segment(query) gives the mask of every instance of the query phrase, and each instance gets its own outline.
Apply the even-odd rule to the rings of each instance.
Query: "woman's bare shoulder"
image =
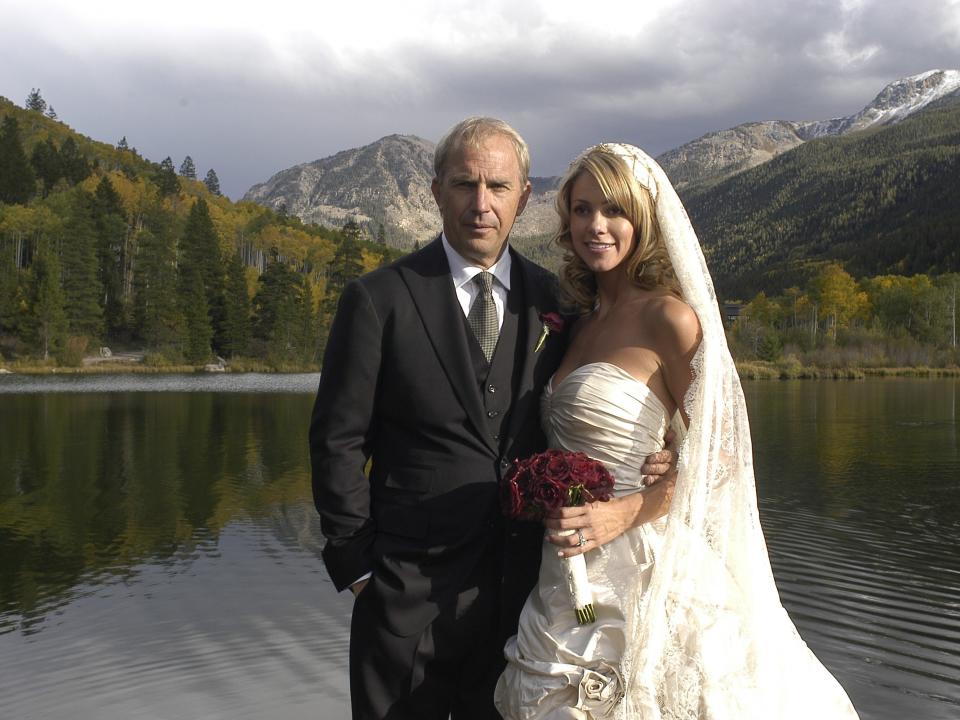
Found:
[[[701,334],[699,319],[693,309],[681,299],[669,294],[664,294],[651,297],[644,304],[644,308],[641,314],[642,330],[667,354],[683,354],[698,344]]]

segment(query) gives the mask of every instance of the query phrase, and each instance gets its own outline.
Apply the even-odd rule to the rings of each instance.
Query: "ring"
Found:
[[[578,529],[577,531],[578,539],[579,537],[578,547],[581,547],[585,545],[586,541],[586,540],[583,534],[582,529]]]

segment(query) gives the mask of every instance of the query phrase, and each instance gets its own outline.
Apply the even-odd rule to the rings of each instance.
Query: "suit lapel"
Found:
[[[419,253],[409,257],[410,261],[399,266],[400,273],[412,297],[435,352],[446,374],[459,401],[466,411],[478,435],[493,453],[498,453],[498,449],[487,431],[481,396],[473,373],[469,349],[463,327],[463,315],[451,279],[449,266],[439,237]]]
[[[509,451],[516,436],[523,423],[528,421],[530,413],[539,411],[539,394],[535,381],[535,372],[538,360],[545,355],[546,346],[536,353],[535,348],[540,338],[543,323],[540,316],[541,312],[555,309],[556,300],[531,269],[532,264],[514,251],[512,260],[518,264],[523,277],[525,309],[521,319],[521,329],[525,334],[521,334],[518,340],[523,339],[524,348],[520,381],[507,429],[507,438],[504,447]]]

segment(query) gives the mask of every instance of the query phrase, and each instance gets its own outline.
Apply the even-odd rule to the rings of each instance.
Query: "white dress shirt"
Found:
[[[473,302],[480,291],[476,283],[472,282],[473,278],[483,270],[460,255],[450,244],[445,235],[441,234],[442,243],[448,262],[457,296],[465,317],[468,317]],[[498,321],[498,328],[502,328],[507,294],[510,288],[511,258],[508,246],[494,265],[486,269],[496,278],[491,288]]]

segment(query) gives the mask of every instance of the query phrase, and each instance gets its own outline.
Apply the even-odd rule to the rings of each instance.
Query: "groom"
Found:
[[[345,287],[330,333],[310,430],[313,491],[327,541],[322,557],[337,589],[351,588],[356,596],[351,625],[350,677],[353,718],[365,720],[458,720],[499,718],[492,701],[505,639],[515,632],[520,609],[537,579],[542,539],[540,524],[505,520],[498,508],[498,482],[513,460],[546,447],[538,416],[541,390],[561,359],[565,344],[561,332],[550,332],[541,344],[545,314],[558,312],[555,278],[508,247],[509,232],[530,196],[528,149],[522,138],[507,123],[489,118],[470,118],[455,125],[436,147],[432,190],[443,219],[443,233],[426,247]]]

